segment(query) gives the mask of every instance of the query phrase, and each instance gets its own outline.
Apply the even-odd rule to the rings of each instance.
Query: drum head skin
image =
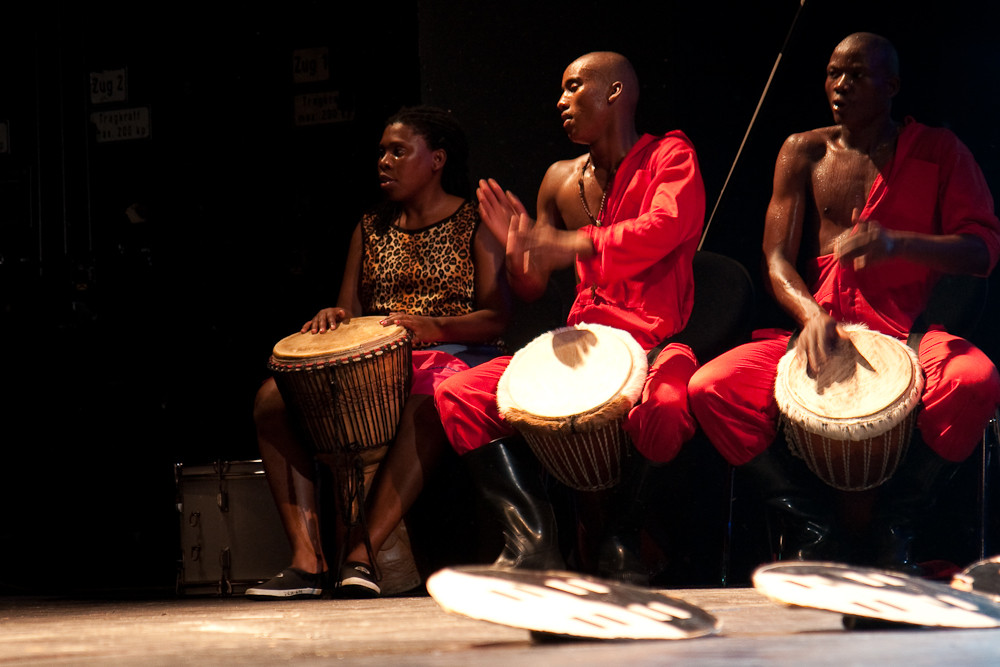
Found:
[[[404,337],[407,329],[398,325],[386,326],[381,325],[382,316],[353,317],[348,323],[342,323],[335,329],[320,333],[296,333],[282,339],[274,346],[273,355],[278,360],[300,360],[328,356],[346,355],[355,352],[360,353],[377,348]]]
[[[475,619],[528,630],[544,637],[617,640],[682,639],[718,634],[721,625],[716,618],[697,606],[652,590],[618,582],[607,581],[569,572],[504,569],[481,566],[443,568],[427,580],[427,591],[445,611]]]
[[[855,617],[919,626],[955,628],[1000,628],[1000,605],[984,595],[962,591],[942,583],[925,580],[889,571],[831,563],[813,562],[787,562],[762,566],[753,573],[753,586],[770,599],[789,605],[819,609]]]
[[[819,374],[811,378],[807,371],[805,355],[793,349],[780,360],[775,394],[782,411],[795,421],[819,420],[831,424],[842,424],[846,430],[841,439],[853,439],[849,431],[852,422],[864,423],[871,418],[888,422],[883,431],[898,423],[899,419],[882,413],[898,405],[905,406],[904,415],[919,397],[923,387],[923,377],[914,353],[903,343],[889,336],[855,325],[846,325],[845,329],[851,340],[843,340]],[[831,437],[837,437],[832,433],[825,433]]]
[[[645,353],[627,332],[601,325],[583,324],[554,330],[538,336],[513,356],[498,387],[498,401],[502,402],[501,413],[510,410],[527,413],[540,418],[564,418],[582,414],[613,402],[624,395],[630,404],[637,399],[647,372]]]

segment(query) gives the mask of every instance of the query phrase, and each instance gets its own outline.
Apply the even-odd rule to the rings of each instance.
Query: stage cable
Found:
[[[799,0],[799,4],[781,48],[777,56],[744,136],[708,220],[705,225],[698,247],[701,250],[710,227],[736,167],[749,136],[752,130],[779,65],[802,10],[805,5],[806,0]]]

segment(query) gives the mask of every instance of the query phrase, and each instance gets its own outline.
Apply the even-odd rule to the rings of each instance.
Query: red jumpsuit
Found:
[[[628,331],[646,351],[683,329],[693,305],[692,261],[704,222],[705,204],[704,188],[694,148],[682,132],[673,131],[660,138],[644,134],[621,162],[605,204],[605,214],[602,226],[591,225],[579,230],[593,240],[594,256],[576,261],[578,279],[577,292],[567,324],[587,323],[602,324]],[[686,345],[670,344],[663,349],[650,368],[639,404],[627,415],[625,427],[637,449],[650,460],[664,462],[674,458],[683,442],[692,437],[695,425],[687,404],[686,385],[697,364],[692,351]],[[434,395],[449,441],[461,455],[514,432],[496,409],[497,384],[511,357],[501,357],[450,377],[442,383]]]
[[[943,235],[962,234],[982,238],[990,254],[990,271],[1000,255],[1000,226],[993,210],[993,201],[984,178],[968,149],[948,130],[925,126],[908,119],[899,137],[896,153],[887,171],[876,178],[860,218],[877,220],[884,228]],[[753,341],[717,357],[698,370],[689,383],[690,405],[705,434],[730,463],[741,466],[763,452],[775,438],[778,416],[773,389],[778,361],[786,351],[791,332],[773,329],[756,331]],[[926,444],[940,456],[955,463],[969,456],[1000,401],[1000,377],[989,357],[968,342],[934,326],[921,340],[918,355],[927,380],[917,423]],[[838,322],[864,324],[873,329],[904,340],[916,318],[921,314],[939,275],[926,267],[902,260],[888,260],[859,272],[827,255],[808,261],[803,275],[817,302]]]

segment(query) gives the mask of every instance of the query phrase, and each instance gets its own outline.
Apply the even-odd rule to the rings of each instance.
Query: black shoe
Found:
[[[798,513],[798,508],[793,505],[784,506],[777,500],[769,504],[778,510],[777,522],[779,527],[778,542],[778,552],[781,560],[807,561],[824,561],[841,562],[845,558],[841,544],[831,537],[832,531],[828,523],[812,521]]]
[[[269,581],[246,590],[245,597],[254,600],[317,599],[322,598],[327,572],[315,574],[306,572],[294,567],[288,567]]]
[[[380,597],[381,593],[380,587],[376,582],[371,566],[365,563],[357,562],[348,562],[342,568],[340,573],[341,579],[335,593],[338,598],[353,599],[368,599]]]
[[[598,575],[602,578],[644,587],[650,586],[651,580],[650,570],[639,556],[639,545],[619,536],[613,536],[605,539],[599,547],[598,562]]]

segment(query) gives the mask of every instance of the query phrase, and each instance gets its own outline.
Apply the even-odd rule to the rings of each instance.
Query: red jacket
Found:
[[[593,242],[595,254],[576,263],[578,277],[577,294],[568,318],[568,324],[587,323],[603,324],[628,331],[644,349],[650,349],[685,327],[692,308],[694,293],[692,262],[703,229],[705,210],[705,193],[695,150],[686,136],[679,130],[659,137],[644,134],[628,153],[619,167],[606,200],[604,222],[601,226],[589,225],[582,230]]]

